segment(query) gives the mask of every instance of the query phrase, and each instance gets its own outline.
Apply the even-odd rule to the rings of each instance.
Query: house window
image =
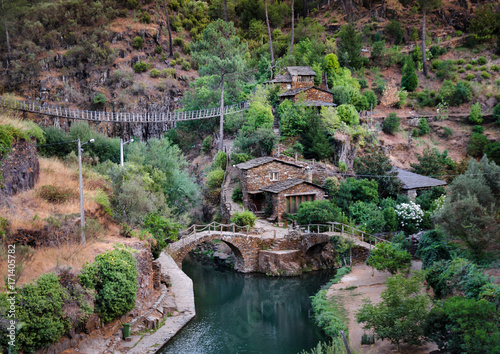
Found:
[[[279,179],[279,172],[271,172],[270,175],[270,181],[278,181]]]
[[[291,84],[287,84],[286,86],[287,90],[291,90],[292,87]]]
[[[286,199],[286,206],[285,210],[287,213],[294,214],[296,213],[301,203],[308,201],[313,201],[315,200],[315,196],[316,195],[313,194],[309,195],[305,195],[287,196]]]

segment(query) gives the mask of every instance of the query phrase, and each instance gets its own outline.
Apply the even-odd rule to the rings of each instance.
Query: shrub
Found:
[[[177,223],[172,222],[164,216],[157,213],[150,213],[145,216],[144,220],[143,225],[153,236],[156,242],[151,245],[151,249],[153,256],[155,259],[159,257],[163,249],[167,246],[167,242],[174,242],[178,240],[178,235],[181,225]]]
[[[402,71],[403,74],[401,80],[401,87],[407,91],[412,92],[418,87],[418,77],[415,72],[415,66],[412,58],[409,54],[405,59],[405,63],[403,68]]]
[[[187,61],[183,61],[181,65],[182,69],[182,70],[189,71],[191,68],[191,66],[189,62]]]
[[[467,70],[471,70],[472,69],[472,65],[471,64],[467,64],[465,68]]]
[[[151,22],[151,18],[148,12],[143,12],[143,13],[140,20],[141,23],[148,24]]]
[[[162,69],[160,73],[160,76],[163,78],[174,78],[175,76],[175,69],[171,68],[169,69]]]
[[[398,220],[402,229],[405,233],[409,235],[419,231],[421,222],[422,222],[424,214],[420,206],[412,201],[408,203],[403,203],[398,205],[395,209],[396,213],[398,216]]]
[[[489,142],[487,138],[487,137],[480,133],[472,133],[467,149],[468,156],[469,155],[473,157],[480,158],[483,156],[485,147],[487,146]]]
[[[301,203],[298,209],[297,214],[297,222],[302,225],[311,224],[321,224],[336,221],[341,211],[333,204],[327,200],[316,200],[311,202],[305,202]]]
[[[500,71],[500,66],[496,64],[492,65],[492,67],[491,65],[490,70],[494,71],[498,71],[496,72]]]
[[[234,189],[232,195],[232,200],[235,202],[242,202],[243,195],[242,190],[242,186],[240,182]]]
[[[473,124],[481,124],[483,120],[482,110],[481,106],[479,102],[476,102],[476,103],[472,105],[470,112],[469,118],[469,122]]]
[[[369,203],[378,203],[378,185],[375,180],[361,179],[347,178],[345,182],[341,183],[339,189],[336,200],[336,203],[342,210],[347,211],[349,210],[349,206],[357,201],[361,201]]]
[[[467,62],[462,58],[461,58],[457,60],[456,59],[456,64],[459,65],[463,65]]]
[[[366,97],[368,105],[374,108],[377,104],[377,97],[374,91],[370,90],[366,90],[361,94]]]
[[[97,256],[93,263],[85,265],[78,277],[83,286],[96,290],[95,309],[105,323],[109,322],[122,315],[126,314],[135,307],[137,287],[137,263],[129,250],[125,248],[117,248],[112,251],[108,251]]]
[[[456,66],[453,60],[447,60],[442,62],[437,65],[437,69],[436,76],[441,79],[450,79],[454,76],[454,71],[456,71]]]
[[[157,69],[155,68],[150,71],[150,76],[153,78],[158,78],[160,75],[160,71]]]
[[[232,162],[235,164],[237,164],[245,162],[250,160],[253,159],[253,156],[249,154],[243,153],[233,153],[231,156]]]
[[[474,125],[472,129],[473,133],[478,133],[482,134],[484,131],[484,127],[480,125]]]
[[[333,95],[333,103],[338,104],[336,105],[349,104],[351,103],[351,99],[350,88],[347,86],[336,86],[331,89],[331,91]]]
[[[443,138],[447,140],[451,138],[454,134],[454,130],[448,127],[443,127],[443,131],[441,135]]]
[[[361,225],[362,229],[363,229],[370,233],[377,233],[382,232],[386,224],[384,216],[383,211],[378,208],[376,204],[372,203],[366,203],[361,201],[357,201],[357,202],[349,206],[349,215],[352,219],[356,221],[356,224]]]
[[[384,121],[383,124],[382,129],[386,134],[395,135],[393,134],[399,130],[400,123],[400,119],[395,112],[391,112]]]
[[[485,79],[489,79],[490,78],[490,74],[488,72],[484,71],[481,73],[481,77]]]
[[[391,20],[391,22],[390,23],[386,25],[385,29],[388,35],[394,38],[394,43],[397,45],[402,44],[403,42],[405,31],[400,22],[396,20]]]
[[[136,73],[141,73],[147,71],[147,67],[148,67],[146,63],[141,61],[139,61],[133,65],[133,68]]]
[[[132,43],[133,48],[137,49],[141,49],[144,45],[144,39],[142,37],[138,36],[137,36],[133,38]]]
[[[51,185],[44,185],[38,189],[38,196],[43,199],[51,203],[64,203],[76,197],[77,195],[76,191],[75,191],[70,188]]]
[[[223,151],[218,151],[215,157],[214,164],[213,162],[212,168],[226,170],[227,160],[227,154]]]
[[[496,121],[497,124],[500,124],[500,103],[493,108],[493,117]]]
[[[211,151],[213,142],[213,138],[210,134],[203,139],[202,146],[202,150],[204,153],[208,153]]]
[[[173,42],[174,46],[180,46],[182,47],[184,43],[183,39],[179,38],[174,38]],[[176,59],[179,58],[175,56],[175,52],[174,54],[174,58]]]
[[[210,172],[207,176],[207,180],[206,185],[207,189],[212,190],[216,189],[221,187],[224,177],[224,172],[225,171],[220,168],[219,168]]]
[[[470,73],[465,76],[465,80],[470,81],[474,79],[475,77],[475,75],[471,73]]]
[[[60,283],[59,279],[53,272],[40,276],[35,283],[26,284],[22,289],[17,289],[19,294],[16,297],[16,321],[23,324],[16,336],[16,348],[28,353],[32,353],[37,349],[50,345],[59,341],[60,337],[69,331],[70,327],[70,320],[65,315],[63,311],[64,300],[69,296]],[[7,295],[2,295],[5,296],[0,301],[3,305],[7,305]]]
[[[345,122],[349,125],[355,125],[359,124],[359,115],[354,106],[350,104],[342,104],[337,107],[337,113],[340,119]]]
[[[56,156],[60,158],[64,157],[71,152],[71,144],[61,144],[64,142],[71,140],[67,133],[58,128],[52,127],[45,127],[47,128],[42,128],[45,139],[47,146],[39,146],[40,155],[49,157],[50,156]],[[1,142],[2,130],[0,126],[0,158],[2,154]]]
[[[244,210],[243,212],[239,213],[240,212],[235,212],[231,218],[230,221],[235,224],[239,226],[245,226],[254,227],[256,222],[257,218],[252,212],[248,210]]]
[[[437,230],[433,229],[424,233],[421,238],[419,242],[417,251],[416,255],[422,260],[422,269],[428,269],[435,263],[443,260],[447,260],[451,259],[451,255],[449,251],[449,248],[446,243],[444,234]]]
[[[480,56],[477,60],[477,64],[480,65],[485,65],[487,63],[487,59],[483,56],[481,58]]]
[[[430,131],[430,127],[427,121],[428,120],[424,118],[420,118],[418,126],[418,136],[423,136],[429,133]]]
[[[162,54],[163,50],[161,46],[159,45],[158,44],[155,48],[155,53],[158,54]]]
[[[458,105],[464,103],[468,102],[471,100],[472,96],[472,91],[471,86],[468,82],[461,80],[456,84],[455,91],[454,103]]]

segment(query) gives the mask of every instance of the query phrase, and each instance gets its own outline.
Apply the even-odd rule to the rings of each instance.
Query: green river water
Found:
[[[308,273],[298,277],[280,278],[268,277],[262,274],[242,274],[186,259],[183,264],[183,271],[193,280],[195,297],[196,317],[159,351],[160,353],[215,354],[249,353],[294,354],[311,349],[320,341],[327,341],[326,337],[313,322],[310,297],[316,293],[323,284],[333,277],[335,271],[324,271]]]

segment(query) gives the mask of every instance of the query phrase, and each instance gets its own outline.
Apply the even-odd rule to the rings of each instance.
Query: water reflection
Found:
[[[162,349],[159,353],[187,353],[191,354],[204,353],[269,353],[276,354],[295,353],[312,348],[319,341],[325,339],[322,333],[314,324],[309,316],[310,310],[310,296],[332,277],[333,273],[328,271],[316,272],[293,278],[271,278],[264,275],[246,275],[214,268],[210,265],[203,265],[186,259],[183,264],[183,270],[193,279],[197,316],[176,336]]]

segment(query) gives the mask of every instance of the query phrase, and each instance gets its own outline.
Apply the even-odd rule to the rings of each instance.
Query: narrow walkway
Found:
[[[134,346],[128,353],[140,354],[149,353],[156,353],[157,350],[168,341],[195,316],[195,309],[193,285],[192,280],[178,267],[174,261],[166,252],[162,252],[158,260],[160,262],[162,273],[166,273],[170,276],[171,282],[170,289],[174,295],[177,307],[177,311],[181,313],[179,316],[169,317],[165,317],[165,324],[154,333],[145,337]]]

